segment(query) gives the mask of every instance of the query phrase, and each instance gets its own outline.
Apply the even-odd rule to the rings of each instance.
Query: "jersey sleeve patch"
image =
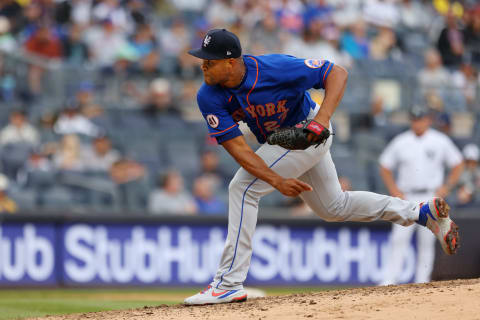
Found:
[[[206,118],[207,122],[211,128],[216,128],[218,127],[220,123],[218,118],[217,116],[213,114],[208,114]]]
[[[305,59],[304,62],[308,67],[314,69],[321,68],[325,62],[325,60],[311,59]]]

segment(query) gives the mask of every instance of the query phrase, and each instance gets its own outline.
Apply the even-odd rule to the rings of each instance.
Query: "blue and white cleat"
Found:
[[[458,234],[459,227],[450,219],[449,215],[450,207],[443,198],[434,198],[425,203],[420,204],[420,220],[426,220],[426,227],[429,228],[439,241],[444,252],[449,255],[455,254],[460,245],[459,232]]]
[[[184,300],[184,305],[204,305],[224,303],[237,302],[243,302],[247,300],[247,294],[244,289],[234,290],[230,290],[216,289],[210,285],[206,289]]]

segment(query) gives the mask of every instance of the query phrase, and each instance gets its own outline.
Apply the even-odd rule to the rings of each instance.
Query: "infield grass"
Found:
[[[109,310],[139,308],[146,306],[154,306],[164,304],[174,304],[181,303],[184,298],[199,291],[199,288],[177,288],[101,289],[84,288],[80,289],[22,289],[6,289],[0,290],[0,320],[11,319],[21,319],[31,317],[38,317],[47,315],[92,312]],[[335,288],[294,288],[276,287],[274,288],[262,288],[269,295],[279,295],[304,292],[309,292],[326,290]]]

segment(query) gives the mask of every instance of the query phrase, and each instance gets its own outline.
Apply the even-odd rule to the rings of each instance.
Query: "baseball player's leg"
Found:
[[[313,211],[323,219],[327,221],[372,221],[380,219],[392,222],[406,226],[413,224],[418,218],[419,212],[418,204],[397,198],[365,191],[354,191],[342,192],[334,165],[329,150],[313,168],[304,173],[299,179],[313,186],[313,192],[305,192],[301,194],[301,198],[308,204]]]
[[[257,220],[258,204],[261,197],[273,191],[273,187],[267,183],[256,178],[241,167],[229,185],[229,218],[228,233],[225,248],[221,258],[220,266],[211,285],[219,289],[235,289],[242,288],[242,284],[246,277],[249,268],[252,250],[251,243]],[[283,177],[288,178],[298,177],[314,166],[316,161],[327,153],[331,142],[331,138],[326,144],[317,148],[311,148],[306,151],[289,151],[280,147],[266,144],[259,148],[256,153],[276,172]]]
[[[417,233],[417,258],[416,271],[415,282],[420,283],[424,283],[430,281],[434,263],[435,255],[435,246],[436,238],[429,229],[420,227]]]
[[[381,284],[384,285],[396,284],[399,283],[399,278],[402,271],[403,266],[408,248],[413,234],[415,230],[420,229],[415,225],[405,227],[397,224],[393,224],[389,239],[390,247],[389,254],[384,271],[383,280]]]
[[[211,285],[217,288],[222,289],[236,290],[242,288],[250,264],[251,252],[251,243],[257,220],[258,209],[258,205],[261,195],[266,194],[271,191],[267,184],[262,181],[257,179],[242,168],[239,169],[229,185],[229,205],[228,232],[226,242],[217,273]],[[280,158],[282,155],[276,155]]]

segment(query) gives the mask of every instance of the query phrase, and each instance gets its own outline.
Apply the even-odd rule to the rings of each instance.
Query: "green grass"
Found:
[[[176,303],[177,301],[169,299],[166,290],[127,290],[121,289],[115,290],[93,289],[57,289],[37,290],[18,289],[14,290],[0,290],[0,319],[19,319],[29,317],[35,317],[47,315],[90,312],[119,309],[140,308],[144,306],[151,306]],[[161,299],[165,296],[165,300]]]
[[[169,288],[125,289],[10,289],[0,290],[0,320],[11,319],[20,319],[30,317],[38,317],[47,315],[91,312],[107,310],[138,308],[145,306],[154,306],[164,304],[174,304],[182,302],[184,298],[196,292],[198,292],[199,288]],[[276,287],[274,288],[264,288],[268,295],[280,295],[294,293],[317,291],[325,290],[325,288],[292,288]]]
[[[147,302],[115,301],[79,301],[63,299],[51,299],[47,300],[43,299],[32,299],[8,300],[0,302],[0,319],[18,319],[28,317],[32,317],[57,314],[80,313],[107,310],[137,308],[147,305],[155,305],[151,302]]]

